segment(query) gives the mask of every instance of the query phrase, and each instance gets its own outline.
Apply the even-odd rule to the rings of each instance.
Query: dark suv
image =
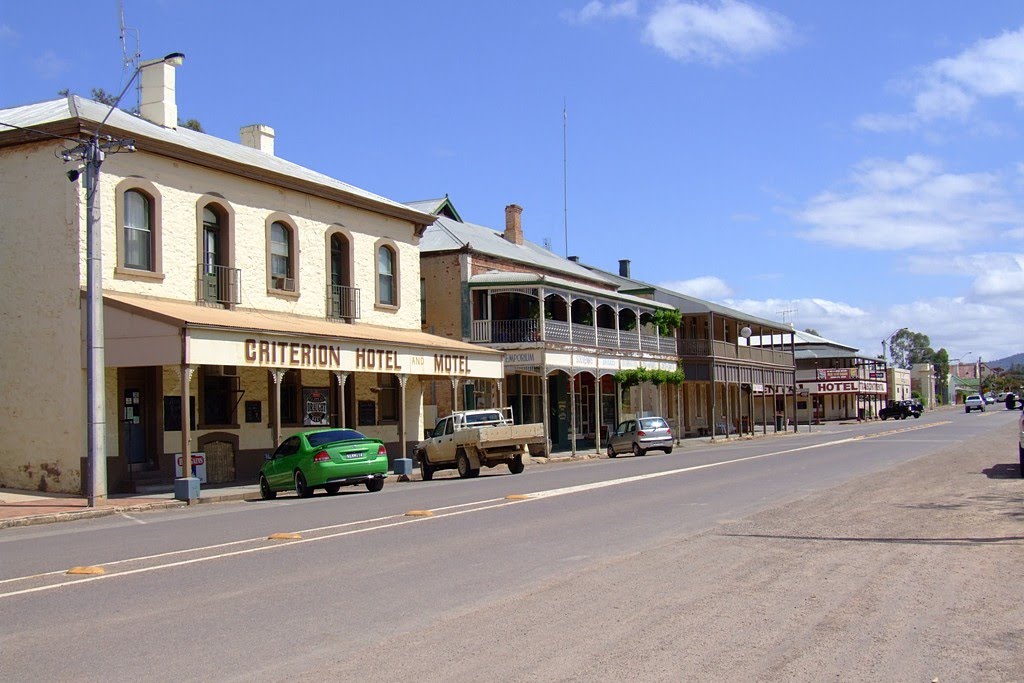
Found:
[[[885,420],[891,417],[895,419],[905,419],[909,417],[919,418],[923,411],[923,406],[919,401],[913,400],[888,400],[886,406],[879,411],[880,419]]]

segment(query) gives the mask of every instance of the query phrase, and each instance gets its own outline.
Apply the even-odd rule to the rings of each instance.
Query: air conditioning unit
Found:
[[[294,279],[285,277],[275,276],[272,279],[272,285],[274,289],[286,291],[295,291]]]

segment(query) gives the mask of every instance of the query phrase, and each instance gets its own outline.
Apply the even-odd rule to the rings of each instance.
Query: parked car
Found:
[[[614,459],[619,453],[631,452],[637,456],[645,455],[648,450],[655,449],[662,449],[667,455],[673,451],[673,438],[671,430],[666,420],[661,417],[643,417],[637,419],[623,421],[609,437],[607,448],[607,456]]]
[[[879,411],[879,416],[883,421],[891,417],[895,419],[905,419],[909,417],[919,418],[923,411],[922,405],[917,400],[888,400],[886,406]]]
[[[982,397],[977,394],[967,396],[964,403],[965,412],[969,413],[973,410],[978,410],[983,412],[986,410],[985,405],[986,405]]]
[[[272,454],[268,454],[260,472],[259,481],[261,494],[264,499],[274,499],[279,491],[292,489],[301,497],[310,497],[316,488],[322,488],[332,495],[337,493],[342,486],[363,485],[371,492],[381,491],[388,469],[387,451],[381,440],[367,437],[355,430],[334,428],[303,431],[286,438]]]
[[[1012,395],[1012,392],[1003,391],[996,395],[995,401],[1001,403],[1005,402],[1008,396]]]
[[[995,397],[992,393],[988,393],[983,396],[984,403],[989,404],[994,404],[995,402]]]

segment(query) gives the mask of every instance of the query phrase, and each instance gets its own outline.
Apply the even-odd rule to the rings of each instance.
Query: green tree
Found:
[[[806,328],[805,327],[804,332],[817,336],[821,336],[819,332],[815,329],[811,328]]]
[[[931,362],[935,370],[936,386],[936,395],[940,397],[941,401],[945,401],[948,394],[949,360],[949,356],[946,348],[940,348],[932,357]]]
[[[930,340],[927,334],[914,332],[906,328],[902,328],[891,336],[888,341],[891,356],[894,366],[905,369],[910,369],[914,363],[927,362],[934,353],[930,346]]]

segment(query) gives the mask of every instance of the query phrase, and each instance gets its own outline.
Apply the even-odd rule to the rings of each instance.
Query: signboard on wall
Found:
[[[326,389],[318,388],[303,388],[303,422],[304,426],[329,426],[329,404],[328,393]]]
[[[198,478],[201,483],[207,483],[206,461],[204,452],[193,452],[191,455],[192,476]],[[183,458],[181,453],[175,453],[175,460],[176,463],[175,468],[177,479],[183,477]]]

